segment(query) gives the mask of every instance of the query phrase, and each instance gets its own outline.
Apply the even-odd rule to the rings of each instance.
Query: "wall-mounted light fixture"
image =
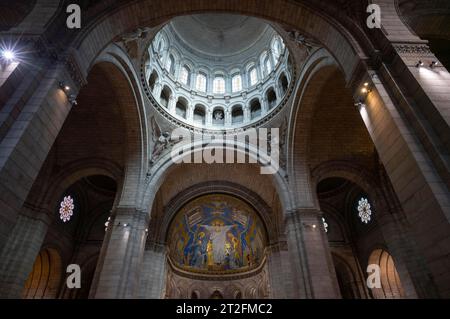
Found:
[[[60,89],[63,91],[68,99],[68,100],[73,106],[77,105],[76,96],[75,94],[71,94],[71,87],[63,82],[64,81],[60,81],[59,84]]]
[[[423,61],[419,60],[416,65],[417,69],[418,68],[424,65]]]
[[[430,64],[430,68],[433,68],[438,66],[439,64],[439,62],[437,61],[432,61]]]
[[[121,222],[117,222],[119,223],[115,224],[115,226],[122,227],[126,228],[124,227],[129,227],[132,225],[128,223],[124,223],[122,224]]]
[[[303,223],[304,228],[309,229],[316,229],[317,227],[317,225],[315,224]]]
[[[363,85],[363,87],[361,89],[361,93],[366,94],[370,93],[371,91],[370,85],[369,82],[365,82]]]
[[[109,223],[110,223],[111,217],[108,217],[108,218],[104,225],[105,225],[105,233],[108,229]]]

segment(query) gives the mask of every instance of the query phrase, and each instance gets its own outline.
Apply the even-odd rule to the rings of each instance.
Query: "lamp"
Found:
[[[365,82],[363,85],[363,87],[361,89],[361,93],[366,94],[370,93],[372,91],[370,85],[370,83],[369,82]]]
[[[435,61],[432,61],[430,64],[430,68],[433,68],[439,65],[439,62]]]
[[[60,89],[63,91],[68,99],[68,100],[73,106],[77,105],[76,96],[75,94],[70,94],[71,88],[69,85],[65,84],[65,82],[61,81],[60,80],[59,85]]]

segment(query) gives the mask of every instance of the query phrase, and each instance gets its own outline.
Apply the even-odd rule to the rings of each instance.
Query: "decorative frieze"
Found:
[[[419,56],[429,56],[433,55],[428,45],[424,44],[414,44],[402,43],[400,44],[395,44],[393,45],[397,53],[401,54]]]

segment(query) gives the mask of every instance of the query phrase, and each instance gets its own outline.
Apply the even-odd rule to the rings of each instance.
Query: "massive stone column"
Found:
[[[140,273],[140,287],[139,298],[148,299],[154,299],[163,298],[166,286],[166,282],[167,272],[166,267],[167,263],[165,246],[155,243],[149,243],[145,249],[142,266]]]
[[[415,240],[411,233],[411,226],[405,216],[400,204],[388,188],[385,192],[386,199],[378,201],[377,210],[377,223],[385,241],[388,249],[394,260],[405,294],[405,298],[435,298],[438,296],[435,284],[425,263],[424,257],[417,248]]]
[[[284,299],[289,298],[294,298],[299,293],[295,289],[295,280],[293,276],[291,266],[289,260],[289,253],[286,241],[282,239],[280,242],[268,248],[267,259],[269,278],[269,294],[270,298]]]
[[[388,175],[398,198],[404,211],[420,255],[424,256],[433,280],[438,288],[439,296],[444,297],[450,296],[450,239],[450,195],[445,181],[436,166],[437,149],[433,146],[436,152],[429,150],[424,146],[427,142],[416,128],[419,123],[423,118],[416,113],[416,120],[413,126],[405,114],[410,112],[401,94],[386,90],[386,86],[397,88],[396,78],[389,74],[388,70],[382,67],[378,72],[369,72],[373,89],[359,106],[361,115]],[[355,95],[359,96],[360,88]],[[427,133],[432,134],[429,127]]]
[[[25,206],[18,217],[0,255],[0,298],[20,298],[26,281],[33,268],[34,263],[46,235],[49,224],[51,220],[48,213],[32,208]]]
[[[116,215],[108,227],[108,233],[104,241],[96,272],[90,293],[90,297],[99,298],[137,298],[139,294],[141,261],[143,261],[145,242],[147,236],[148,218],[148,213],[137,209],[133,207],[121,207],[119,206],[112,215]]]
[[[0,93],[9,97],[0,109],[0,246],[1,250],[16,222],[17,217],[46,158],[71,108],[66,95],[59,87],[59,82],[63,81],[72,88],[70,93],[76,94],[77,89],[63,64],[35,58],[31,67],[24,65],[19,65],[0,88]],[[15,88],[12,92],[6,91],[11,85]]]
[[[313,208],[306,208],[293,210],[288,212],[285,219],[286,227],[286,233],[294,280],[294,288],[297,292],[295,298],[340,298],[340,294],[328,244],[320,219],[320,211]]]

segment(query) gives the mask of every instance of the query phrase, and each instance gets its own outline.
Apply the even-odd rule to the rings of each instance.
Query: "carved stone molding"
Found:
[[[73,54],[69,54],[66,60],[66,66],[69,73],[72,79],[80,88],[85,85],[87,84],[87,82],[76,59],[74,55]]]
[[[427,44],[411,44],[401,43],[399,44],[393,44],[394,48],[395,49],[397,53],[406,55],[421,56],[432,56],[433,54]]]

